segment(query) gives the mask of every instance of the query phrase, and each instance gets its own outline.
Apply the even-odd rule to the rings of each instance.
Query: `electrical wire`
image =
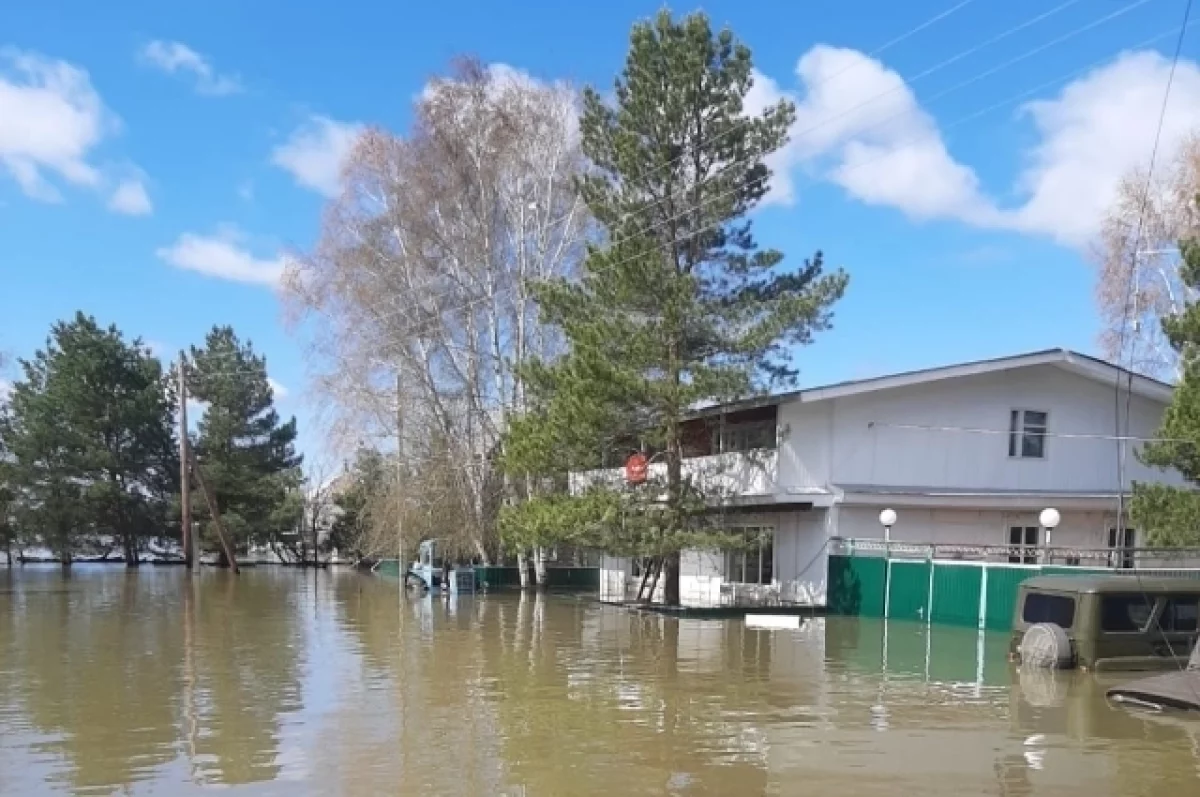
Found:
[[[956,119],[941,127],[942,131],[950,130],[1007,106],[1015,104],[1051,86],[1065,82],[1091,70],[1111,59],[1111,54],[1107,54],[1083,66],[1069,71]],[[492,296],[479,297],[459,304],[436,309],[437,316],[447,313],[467,310],[491,304],[514,290],[505,289]],[[1180,34],[1196,22],[1189,21],[1181,28],[1174,27],[1156,35],[1127,46],[1122,49],[1146,47],[1168,36]],[[724,224],[720,222],[693,231],[687,235],[659,244],[665,248],[690,239]],[[862,161],[846,169],[843,174],[868,166],[891,155],[890,151],[880,156]],[[606,264],[605,268],[618,268],[642,257],[644,253],[639,254]],[[400,315],[404,310],[382,314],[374,321],[379,322]],[[424,298],[410,304],[406,309],[410,311],[421,307],[430,298]],[[419,323],[412,330],[418,333],[429,328]],[[902,144],[919,142],[919,135],[901,142]],[[431,324],[437,321],[435,317],[426,320]]]
[[[886,428],[904,430],[935,432],[954,432],[989,435],[1005,435],[1020,434],[1020,432],[1010,429],[994,429],[974,427],[892,423],[871,421],[867,424],[869,428]],[[1112,440],[1149,443],[1189,443],[1193,441],[1171,438],[1152,438],[1133,436],[1119,436],[1095,433],[1057,433],[1046,431],[1029,436],[1064,439],[1100,440],[1107,441]]]
[[[1192,0],[1186,0],[1180,28],[1165,87],[1150,157],[1146,179],[1140,203],[1132,253],[1130,274],[1125,289],[1122,319],[1118,340],[1118,355],[1123,356],[1126,336],[1132,312],[1131,301],[1137,270],[1137,261],[1152,182],[1152,178],[1160,147],[1165,118],[1173,85],[1192,8]],[[1122,536],[1125,526],[1125,447],[1122,440],[1117,447],[1117,490],[1118,498],[1117,533]],[[1114,386],[1114,425],[1117,438],[1121,433],[1121,379],[1119,374]],[[1131,402],[1134,360],[1133,353],[1136,349],[1136,337],[1131,348],[1127,393],[1125,426],[1128,431]],[[1163,640],[1182,674],[1184,669],[1167,634],[1158,618],[1152,618]],[[1150,606],[1154,605],[1145,589],[1140,572],[1135,565],[1134,574],[1145,601]],[[1200,696],[1189,680],[1189,686],[1200,704]]]
[[[823,118],[818,122],[789,136],[795,142],[835,121],[858,111],[1012,35],[1034,25],[1075,4],[1078,0],[1067,1],[954,55],[890,88],[837,113]],[[931,102],[968,87],[982,80],[1126,14],[1152,0],[1135,0],[1107,14],[1020,54],[937,93],[924,101]],[[744,191],[750,185],[749,180],[728,190],[706,198],[694,207],[659,221],[640,231],[608,243],[606,247],[614,250],[693,214],[700,209]],[[750,156],[725,165],[714,173],[689,186],[689,190],[718,178],[733,170],[758,160],[758,156]],[[441,298],[453,293],[453,289],[425,298],[383,315],[387,318],[411,312],[432,299]],[[912,113],[912,109],[905,109],[866,126],[861,132],[872,130],[898,118]],[[515,289],[508,289],[488,297],[481,297],[480,302],[489,302],[513,293]],[[643,205],[638,212],[657,207],[669,199],[665,197]],[[677,163],[690,153],[686,152],[664,166]],[[748,119],[721,134],[726,135],[752,119]],[[811,90],[829,81],[831,77],[809,86]],[[833,76],[844,73],[859,64],[853,64]],[[646,174],[655,174],[665,167],[658,167]],[[709,232],[713,228],[703,228],[695,234]],[[666,245],[681,242],[677,239]],[[617,267],[618,263],[606,267]]]

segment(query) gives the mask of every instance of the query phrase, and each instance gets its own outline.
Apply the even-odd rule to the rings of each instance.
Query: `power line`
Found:
[[[1123,357],[1126,336],[1131,314],[1131,299],[1137,271],[1137,258],[1142,236],[1154,169],[1156,164],[1166,114],[1185,35],[1189,24],[1193,0],[1186,0],[1175,48],[1165,87],[1151,152],[1146,179],[1142,194],[1135,232],[1130,271],[1124,295],[1122,320],[1118,338],[1118,356]],[[1119,443],[1116,450],[1116,471],[1118,486],[1118,533],[1123,532],[1124,524],[1125,447]],[[1114,430],[1117,437],[1121,435],[1121,379],[1119,374],[1114,384]],[[1134,364],[1131,350],[1125,425],[1128,429],[1132,392],[1133,369]],[[1135,339],[1132,349],[1137,349]]]
[[[1011,429],[1000,429],[947,425],[906,424],[871,421],[866,425],[870,428],[881,428],[933,432],[951,432],[1006,436],[1022,433]],[[1173,438],[1145,437],[1126,435],[1113,435],[1097,433],[1056,433],[1048,431],[1025,435],[1048,438],[1135,442],[1150,443],[1194,443],[1189,440]]]
[[[1111,53],[1105,55],[1081,67],[1074,69],[958,118],[940,127],[943,132],[954,128],[1004,107],[1018,102],[1048,87],[1064,82],[1093,69],[1111,58]],[[439,315],[483,306],[494,302],[513,292],[512,288],[502,290],[493,295],[480,297],[447,307],[430,309]],[[373,320],[377,323],[399,316],[404,312],[420,309],[425,302],[446,295],[440,294],[413,302],[400,310],[379,314]],[[1195,23],[1190,21],[1181,28],[1173,28],[1127,46],[1123,49],[1149,46],[1167,36],[1179,34]],[[721,226],[725,222],[719,222],[691,232],[687,235],[661,243],[662,247],[671,246]],[[890,150],[878,157],[859,162],[845,170],[847,172],[862,168],[894,154]],[[616,268],[642,257],[644,253],[639,254],[604,265],[606,269]],[[905,140],[902,144],[918,142],[923,138],[918,135]],[[418,321],[415,332],[427,328]],[[426,320],[432,323],[437,319],[431,318]]]
[[[1192,0],[1186,0],[1180,28],[1165,87],[1139,210],[1132,253],[1130,273],[1125,289],[1122,318],[1118,341],[1118,356],[1123,356],[1126,334],[1132,312],[1131,302],[1137,271],[1137,261],[1152,182],[1152,178],[1161,142],[1161,137],[1172,88],[1192,7]],[[1118,541],[1122,543],[1125,526],[1125,450],[1124,441],[1119,441],[1117,447],[1117,495],[1118,501],[1117,524]],[[1127,393],[1125,405],[1125,424],[1128,429],[1131,410],[1134,355],[1137,342],[1135,338],[1131,347]],[[1114,428],[1119,438],[1121,429],[1120,406],[1121,379],[1119,374],[1114,385]],[[1173,659],[1182,673],[1184,668],[1179,661],[1173,646],[1161,624],[1155,619],[1155,624]],[[1140,573],[1135,567],[1134,574],[1147,606],[1153,604],[1144,587]],[[1200,697],[1191,681],[1187,681],[1199,703]]]
[[[974,2],[974,0],[962,0],[953,6],[936,14],[908,31],[882,45],[869,53],[868,57],[873,58],[922,31],[932,26]],[[734,123],[729,129],[701,143],[711,144],[727,136],[756,121],[752,116]],[[692,153],[685,152],[648,172],[643,177],[648,177],[678,165]],[[813,88],[829,83],[838,77],[860,66],[862,62],[850,65],[814,84]],[[647,207],[652,207],[658,202],[653,202]]]
[[[1068,0],[1058,6],[1029,19],[951,57],[889,89],[872,96],[854,106],[827,117],[791,136],[791,141],[797,141],[834,121],[849,115],[951,65],[959,60],[986,48],[1075,4],[1079,0]],[[978,82],[1132,11],[1152,0],[1135,0],[1111,12],[1037,46],[937,93],[926,99],[926,103],[935,101]],[[607,243],[607,248],[613,250],[685,218],[718,201],[737,194],[746,188],[751,181],[747,181],[728,190],[706,198],[695,206],[654,223],[638,232]],[[757,160],[759,156],[751,156],[733,162],[690,186],[702,185],[740,167]],[[447,296],[453,290],[422,299],[385,314],[383,318],[405,314],[417,309],[427,301]],[[906,109],[872,123],[859,132],[865,132],[911,113],[913,109]],[[475,307],[515,292],[508,289],[486,297],[481,297]],[[665,197],[645,205],[642,210],[656,207],[667,201]],[[716,229],[712,226],[696,231],[696,235]],[[605,268],[613,268],[627,261],[619,261]],[[827,83],[832,77],[817,83],[811,88]],[[665,245],[674,245],[684,239],[675,239]],[[654,174],[663,167],[659,167],[647,173]],[[834,75],[850,70],[855,64]],[[456,308],[438,310],[445,313]],[[736,127],[721,134],[726,135]]]

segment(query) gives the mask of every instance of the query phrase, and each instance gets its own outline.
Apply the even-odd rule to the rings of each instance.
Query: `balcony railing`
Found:
[[[765,495],[775,492],[778,455],[776,450],[760,450],[748,452],[734,452],[685,459],[681,465],[684,479],[691,479],[704,493],[736,496]],[[572,473],[569,481],[571,492],[576,493],[597,485],[616,487],[625,484],[625,473],[623,467]],[[666,482],[666,464],[661,461],[651,462],[648,476],[651,482]]]
[[[1050,565],[1095,570],[1111,570],[1115,573],[1154,570],[1200,570],[1200,548],[1157,548],[1151,547],[1129,548],[1087,548],[1052,546],[978,545],[953,543],[885,542],[879,539],[847,538],[833,538],[829,551],[834,554],[887,557],[892,559],[983,562]]]

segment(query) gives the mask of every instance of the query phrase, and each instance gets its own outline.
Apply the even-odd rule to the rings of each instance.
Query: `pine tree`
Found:
[[[1200,348],[1200,303],[1191,301],[1180,315],[1163,318],[1163,329],[1182,366],[1182,375],[1157,435],[1161,442],[1147,444],[1138,456],[1147,465],[1176,469],[1192,486],[1181,488],[1160,484],[1135,484],[1131,508],[1134,519],[1147,533],[1152,545],[1172,547],[1200,546],[1200,494],[1195,489],[1200,486]],[[1194,294],[1200,290],[1200,239],[1193,238],[1180,244],[1182,263],[1180,270],[1181,281]]]
[[[340,478],[334,499],[336,514],[331,527],[327,546],[338,551],[340,557],[358,560],[367,555],[371,505],[386,492],[385,463],[382,455],[374,449],[363,448],[358,451],[352,467]]]
[[[138,339],[128,343],[116,327],[101,328],[94,318],[78,313],[72,321],[55,323],[45,348],[23,363],[24,378],[16,383],[2,429],[11,458],[10,469],[17,490],[23,524],[34,530],[60,559],[67,564],[84,540],[96,542],[109,537],[120,541],[127,564],[137,565],[141,540],[164,529],[175,465],[172,420],[174,406],[159,362]]]
[[[692,14],[677,22],[664,10],[654,20],[634,26],[629,53],[610,106],[596,91],[586,91],[581,123],[584,152],[594,167],[580,187],[590,212],[607,230],[608,243],[589,252],[581,282],[554,281],[540,286],[539,297],[545,319],[563,330],[571,351],[561,362],[534,364],[527,370],[534,414],[514,424],[506,444],[508,468],[534,475],[617,464],[607,457],[625,445],[662,453],[666,476],[616,496],[597,489],[569,500],[555,495],[507,513],[507,526],[521,544],[583,527],[598,535],[604,547],[665,557],[665,601],[677,604],[679,551],[708,540],[715,487],[684,476],[681,425],[696,402],[738,399],[794,380],[793,349],[830,324],[832,304],[843,294],[848,278],[842,273],[824,275],[820,253],[798,267],[786,268],[781,252],[758,247],[747,216],[765,196],[770,172],[763,160],[785,144],[795,111],[785,100],[753,116],[743,106],[753,79],[750,51],[727,30],[714,34],[704,14]],[[582,519],[578,508],[587,505],[589,520]],[[550,515],[536,520],[539,504]]]
[[[203,348],[191,347],[188,380],[189,394],[207,405],[198,424],[198,434],[195,448],[204,479],[214,494],[223,523],[237,547],[268,542],[274,535],[296,531],[303,502],[296,500],[302,476],[300,469],[302,458],[294,451],[297,428],[295,417],[283,423],[274,407],[274,398],[263,357],[255,353],[249,340],[243,344],[229,326],[215,326],[208,334]],[[211,550],[216,548],[215,536],[205,539]],[[201,501],[196,509],[204,517],[209,516]]]

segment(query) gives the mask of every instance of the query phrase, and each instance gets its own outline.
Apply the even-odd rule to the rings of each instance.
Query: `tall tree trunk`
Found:
[[[127,533],[123,535],[123,550],[126,568],[135,568],[139,566],[139,562],[136,539],[132,534]]]
[[[680,605],[680,588],[679,573],[681,556],[679,551],[674,551],[663,556],[662,570],[665,576],[663,601],[665,605],[674,606]]]
[[[519,582],[522,590],[526,590],[529,586],[528,552],[522,548],[516,555],[517,566],[519,571]]]
[[[539,590],[544,590],[547,586],[546,553],[545,548],[539,545],[534,548],[534,578],[535,584]]]

